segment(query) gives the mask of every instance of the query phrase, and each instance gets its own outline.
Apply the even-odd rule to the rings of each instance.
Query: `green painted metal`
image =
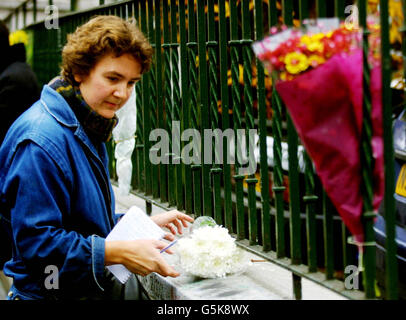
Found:
[[[179,0],[179,6],[180,50],[180,66],[182,97],[182,117],[181,132],[191,127],[190,118],[190,98],[189,89],[188,60],[187,41],[185,5],[185,0]],[[187,213],[193,213],[193,193],[188,191],[192,190],[192,173],[190,165],[185,165],[182,159],[182,164],[184,171],[183,183],[184,187],[182,191],[184,194],[184,208]],[[182,150],[186,143],[182,142],[181,146]]]
[[[172,125],[173,115],[172,110],[173,108],[172,103],[171,80],[171,65],[170,54],[171,50],[170,37],[170,31],[168,11],[168,2],[169,1],[165,0],[162,2],[163,6],[163,44],[162,46],[164,50],[164,68],[165,104],[166,126],[165,128],[170,135],[172,131]],[[176,202],[174,190],[175,190],[175,177],[173,161],[172,155],[172,139],[169,139],[169,153],[164,156],[168,157],[168,166],[167,164],[168,172],[168,178],[167,176],[168,187],[167,192],[168,196],[167,198],[169,206],[174,206]]]
[[[238,28],[237,4],[235,0],[230,0],[230,42],[229,40],[231,59],[231,73],[232,85],[231,90],[232,102],[233,124],[234,122],[235,137],[237,137],[237,130],[242,128],[241,94],[239,83],[239,70],[240,56],[239,49],[241,42],[239,41]],[[237,156],[237,148],[240,148],[237,144],[237,138],[235,141],[235,160],[234,173],[233,177],[235,182],[236,208],[236,217],[237,239],[244,239],[246,234],[245,229],[245,213],[243,200],[243,182],[244,176],[237,173],[240,166],[239,160]]]
[[[345,16],[345,7],[346,1],[344,0],[335,0],[335,9],[334,7],[335,12],[335,16],[339,18],[341,19],[339,20],[344,20]]]
[[[309,5],[308,0],[300,0],[299,3],[299,16],[301,23],[304,20],[309,18]]]
[[[181,120],[181,107],[179,67],[179,55],[178,51],[179,45],[177,38],[178,34],[177,13],[176,1],[170,1],[171,39],[171,58],[172,80],[171,84],[172,86],[172,120],[178,122]],[[182,176],[183,166],[180,155],[181,149],[180,138],[175,138],[172,146],[173,162],[175,165],[175,195],[176,205],[179,210],[184,210],[184,205],[183,189]],[[179,128],[179,133],[176,134],[172,133],[172,136],[180,135],[180,126],[175,126],[175,128]],[[174,128],[173,124],[171,128]]]
[[[193,188],[195,191],[201,189],[201,179],[202,181],[201,174],[201,165],[192,165],[191,168],[192,168],[193,182]],[[195,192],[194,199],[194,213],[196,217],[202,216],[203,214],[202,201],[202,192],[197,191],[199,192]]]
[[[35,23],[37,20],[37,0],[33,0],[33,22]]]
[[[363,39],[362,43],[363,49],[363,112],[361,152],[362,178],[362,184],[361,189],[363,196],[363,215],[365,239],[365,243],[370,243],[375,241],[375,236],[373,226],[376,215],[373,211],[372,202],[373,204],[373,183],[372,179],[373,169],[373,162],[371,140],[372,133],[371,112],[370,74],[370,69],[368,61],[368,53],[369,49],[368,38],[369,33],[367,29],[367,2],[363,0],[358,1],[359,11],[359,19],[360,25],[363,29]],[[364,251],[365,264],[363,277],[365,289],[366,298],[375,298],[376,250],[375,246],[366,245],[362,245],[360,249]]]
[[[141,81],[142,87],[142,103],[143,121],[144,151],[143,155],[144,167],[144,181],[145,193],[148,195],[152,194],[152,184],[151,180],[152,176],[151,171],[151,163],[149,160],[149,154],[150,146],[149,133],[151,129],[151,117],[150,94],[150,81],[154,81],[151,77],[151,73],[148,73],[143,76]],[[140,29],[144,34],[148,34],[147,26],[146,3],[145,1],[140,1]]]
[[[133,164],[132,171],[131,186],[133,190],[137,190],[139,189],[139,185],[138,185],[140,178],[139,178],[138,157],[138,150],[137,145],[139,140],[138,136],[139,132],[138,127],[138,121],[139,123],[138,116],[136,122],[135,142],[135,146],[133,152],[131,156],[132,166]],[[134,8],[134,4],[132,2],[131,7],[131,18],[135,18]],[[138,84],[135,84],[134,91],[135,89],[136,95],[137,93],[137,88]],[[136,105],[138,105],[137,100],[136,101]]]
[[[70,10],[72,11],[76,11],[77,9],[77,0],[71,0],[70,3]]]
[[[255,129],[253,110],[252,76],[252,68],[253,54],[251,46],[252,42],[251,25],[251,19],[249,7],[249,0],[242,0],[241,10],[242,28],[242,38],[243,70],[244,92],[245,119],[246,127],[246,138],[247,146],[255,145],[254,144],[253,136],[249,134],[249,130]],[[258,180],[256,179],[254,174],[250,174],[246,180],[248,187],[248,218],[249,236],[250,244],[256,244],[258,236],[257,208],[256,207],[256,192],[255,187]],[[250,163],[254,156],[248,147],[246,153]]]
[[[323,226],[324,252],[324,260],[325,276],[326,280],[333,279],[334,277],[334,219],[335,209],[326,193],[322,190],[321,198],[322,202]],[[318,17],[326,17],[326,6],[325,1],[316,1],[316,11]],[[337,5],[337,2],[334,4]]]
[[[219,11],[219,47],[220,69],[220,85],[221,99],[222,121],[222,126],[223,132],[230,128],[230,117],[229,119],[230,102],[227,83],[228,56],[227,45],[227,27],[225,15],[226,15],[225,8],[225,1],[218,1]],[[224,138],[223,143],[223,178],[224,200],[224,216],[225,226],[232,232],[234,232],[233,228],[232,217],[231,173],[229,161],[227,161],[230,153],[228,140],[227,142]]]
[[[271,230],[270,207],[269,182],[269,173],[267,159],[267,152],[266,137],[267,133],[265,91],[265,74],[263,64],[256,58],[257,80],[257,90],[258,112],[258,126],[260,141],[259,140],[260,156],[260,170],[261,192],[261,224],[262,228],[260,232],[262,243],[263,251],[267,251],[271,250]],[[263,8],[262,1],[257,0],[254,2],[255,8],[255,40],[262,40],[264,36],[263,19]]]
[[[292,119],[287,111],[287,134],[288,148],[289,170],[289,201],[290,217],[289,221],[290,231],[290,256],[292,264],[300,264],[302,255],[301,250],[301,229],[300,206],[298,156],[297,157],[298,149],[298,138]],[[284,24],[288,26],[293,26],[293,0],[284,0],[283,2],[283,12],[282,12]],[[292,275],[293,279],[293,294],[296,299],[301,299],[301,277],[293,273]]]
[[[22,6],[23,12],[23,28],[27,27],[26,26],[26,20],[27,16],[26,3],[23,3],[23,8]]]
[[[292,273],[292,279],[293,291],[294,289],[293,295],[296,300],[301,300],[302,298],[302,287],[301,276],[298,275],[294,273]]]
[[[190,121],[191,129],[199,130],[200,124],[198,97],[198,81],[197,58],[197,40],[196,25],[195,2],[188,0],[188,41],[187,45],[188,51],[189,87],[189,93],[190,97],[188,110],[190,113]],[[193,212],[198,216],[202,215],[202,186],[200,182],[201,180],[201,164],[197,163],[193,163],[191,166],[193,182]],[[194,134],[191,141],[198,141],[198,136]],[[201,146],[197,146],[200,155]]]
[[[206,54],[207,54],[206,47],[206,30],[205,7],[205,3],[202,1],[197,1],[197,37],[198,47],[199,63],[198,67],[199,73],[199,90],[200,96],[199,103],[201,115],[201,125],[202,153],[201,151],[202,159],[202,173],[203,203],[203,214],[207,216],[213,216],[213,203],[211,191],[210,174],[210,165],[205,163],[204,162],[204,129],[210,129],[209,118],[208,82]]]
[[[313,170],[313,164],[310,158],[307,153],[304,153],[305,169],[305,189],[306,195],[302,198],[306,206],[306,226],[307,234],[306,232],[307,240],[307,263],[309,268],[309,272],[317,272],[317,239],[315,202],[319,199],[314,193],[315,191],[315,182]]]
[[[149,77],[148,81],[149,89],[149,101],[145,108],[150,109],[150,132],[153,130],[158,128],[158,104],[157,91],[156,68],[155,70],[156,65],[157,53],[154,56],[154,65],[148,73]],[[147,6],[148,12],[148,19],[147,23],[148,27],[148,38],[156,52],[156,45],[154,25],[154,16],[157,16],[154,12],[154,5],[153,0],[148,0]],[[147,160],[150,164],[151,180],[150,179],[152,198],[159,198],[159,192],[158,165],[150,163],[149,158],[149,151]]]
[[[160,27],[155,29],[156,33],[155,38],[155,58],[156,78],[157,100],[158,124],[159,128],[165,128],[164,115],[164,103],[163,92],[162,88],[164,87],[162,72],[163,68],[162,63],[162,51],[161,38],[162,34]],[[162,163],[159,166],[159,195],[162,202],[167,202],[167,166]],[[161,0],[155,0],[155,26],[162,26],[161,25]],[[161,155],[161,157],[165,155]]]
[[[334,235],[333,220],[333,216],[334,208],[329,198],[323,189],[322,195],[323,207],[323,228],[324,250],[324,261],[325,273],[326,279],[332,279],[334,274]]]
[[[327,13],[327,9],[326,2],[325,0],[316,0],[316,9],[317,17],[326,17]]]
[[[291,252],[292,264],[301,264],[301,249],[300,245],[301,237],[300,201],[298,159],[297,152],[298,154],[298,137],[293,123],[289,115],[287,115],[287,125],[288,147],[289,169],[289,180],[290,212],[290,230]],[[293,1],[289,0],[285,0],[283,3],[283,13],[284,23],[288,26],[293,26]]]
[[[351,298],[361,298],[358,291],[343,291],[337,277],[347,265],[356,263],[356,247],[346,244],[348,232],[323,190],[319,190],[319,183],[310,158],[304,153],[305,171],[299,172],[297,153],[299,140],[287,111],[275,89],[276,75],[271,74],[273,87],[267,89],[265,71],[262,64],[254,58],[251,48],[252,41],[262,39],[271,26],[277,26],[282,21],[290,27],[293,23],[293,13],[302,21],[315,13],[321,17],[333,12],[341,19],[345,19],[345,1],[273,0],[188,1],[185,8],[185,1],[134,0],[124,1],[60,17],[60,30],[56,32],[45,30],[43,24],[37,23],[28,27],[34,30],[34,68],[41,82],[46,83],[57,73],[60,53],[66,35],[95,14],[116,14],[122,17],[134,16],[142,30],[146,33],[155,49],[153,68],[136,87],[137,118],[136,147],[132,157],[134,166],[132,185],[135,193],[145,199],[148,211],[153,203],[162,207],[176,207],[196,216],[210,215],[236,235],[239,244],[292,272],[293,294],[296,299],[301,299],[301,278],[304,277]],[[181,132],[189,128],[197,129],[202,139],[199,152],[204,150],[204,129],[232,128],[237,138],[237,130],[259,129],[259,165],[256,175],[245,176],[239,170],[244,165],[239,158],[234,165],[227,163],[230,142],[224,136],[222,160],[219,150],[214,149],[212,163],[194,163],[185,165],[180,151],[189,142],[170,142],[169,154],[170,164],[151,165],[148,158],[151,146],[148,136],[152,129],[163,128],[172,136],[173,120],[179,120]],[[389,40],[388,24],[382,24],[383,99],[384,103],[385,159],[386,190],[385,213],[389,215],[387,221],[386,265],[388,269],[386,289],[386,299],[397,299],[396,245],[394,241],[394,194],[393,150],[391,131]],[[368,124],[369,120],[367,116],[364,120],[363,154],[365,190],[364,216],[368,239],[372,240],[371,190],[372,182],[367,178],[372,164]],[[365,293],[367,298],[374,297],[375,287],[374,262],[374,247],[365,247]],[[288,143],[289,169],[287,173],[282,167],[282,143]],[[267,137],[271,133],[273,140],[273,166],[268,168]],[[383,21],[387,21],[387,2],[380,5]],[[365,113],[371,107],[367,89],[364,93]],[[115,177],[114,159],[109,163],[113,181]],[[284,185],[286,174],[289,178],[289,199]],[[368,69],[364,68],[364,87],[368,86]],[[360,12],[364,12],[366,1],[358,1]],[[108,145],[109,157],[113,159],[113,142]],[[256,188],[258,174],[261,180],[259,193]],[[316,4],[315,11],[310,12],[312,3]],[[277,8],[278,1],[282,7],[282,14]],[[266,100],[271,92],[271,101]],[[267,110],[268,103],[273,110]]]
[[[209,110],[210,126],[214,133],[214,140],[212,144],[212,150],[211,162],[213,165],[210,171],[212,178],[212,184],[214,216],[215,221],[220,225],[224,225],[224,221],[222,211],[221,182],[221,177],[222,169],[219,167],[222,161],[221,156],[221,151],[215,146],[219,138],[218,130],[220,126],[218,108],[217,104],[219,100],[218,93],[218,78],[217,74],[218,60],[218,42],[216,42],[214,9],[215,1],[213,0],[209,0],[207,3],[207,44],[209,60],[209,68],[208,72],[209,78]]]
[[[140,81],[135,85],[136,95],[137,116],[136,135],[136,148],[137,174],[138,180],[137,185],[139,192],[145,192],[145,185],[144,156],[145,149],[144,148],[144,120],[143,122],[144,115],[144,111],[142,107],[142,81]],[[138,26],[140,26],[139,22],[140,20],[140,2],[138,1],[134,3],[134,16],[138,22]]]
[[[303,196],[303,202],[305,203],[306,217],[306,228],[307,250],[307,263],[309,272],[317,272],[317,241],[316,218],[316,210],[315,206],[318,199],[318,196],[315,195],[315,179],[314,175],[313,164],[308,154],[304,151],[303,157],[305,165],[305,196]],[[305,20],[309,18],[309,4],[307,0],[301,0],[299,3],[299,16],[301,23]]]
[[[283,104],[275,88],[275,84],[277,80],[277,76],[274,71],[272,74],[272,107],[273,111],[272,124],[272,131],[274,140],[273,149],[274,160],[273,175],[273,185],[272,189],[274,193],[276,214],[275,222],[276,222],[276,251],[278,259],[286,256],[285,235],[284,203],[283,194],[286,188],[283,184],[282,159],[282,138],[283,134],[282,129],[282,114]],[[269,8],[269,27],[277,26],[278,22],[277,9],[276,0],[271,0]]]
[[[341,234],[342,252],[343,262],[342,267],[343,269],[350,264],[349,261],[349,252],[347,244],[347,240],[349,236],[348,233],[348,231],[344,223],[345,222],[341,222]]]
[[[386,267],[386,299],[398,299],[398,270],[396,253],[397,245],[395,241],[395,219],[396,215],[395,210],[394,196],[395,186],[393,139],[392,134],[392,115],[391,90],[390,86],[391,78],[391,65],[390,54],[389,31],[389,18],[388,5],[387,1],[380,1],[381,29],[381,33],[382,77],[382,96],[383,118],[383,130],[384,140],[385,186],[384,207],[386,227],[386,238],[385,243],[386,255],[385,259]],[[402,1],[403,13],[406,18],[406,1]],[[406,40],[403,36],[403,50],[406,51]],[[402,32],[406,30],[404,23]],[[406,61],[403,61],[406,70]]]

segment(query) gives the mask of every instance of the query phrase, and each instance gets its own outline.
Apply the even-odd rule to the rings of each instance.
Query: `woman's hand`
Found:
[[[167,246],[167,243],[157,240],[147,239],[149,240],[119,241],[105,241],[105,265],[122,264],[129,270],[144,277],[152,272],[156,272],[163,276],[178,277],[179,273],[165,261],[160,251]],[[174,253],[169,249],[164,252],[171,254]]]
[[[187,222],[193,222],[194,220],[193,218],[176,210],[173,210],[152,216],[150,217],[158,226],[168,228],[174,236],[176,235],[176,231],[180,234],[183,233],[182,229],[182,225],[186,228],[188,227]],[[173,237],[168,237],[167,235],[166,239],[173,240]],[[176,229],[175,228],[176,225]]]

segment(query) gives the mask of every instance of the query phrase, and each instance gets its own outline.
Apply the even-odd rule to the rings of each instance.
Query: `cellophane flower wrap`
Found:
[[[221,278],[233,274],[243,272],[250,263],[246,258],[245,252],[236,246],[235,239],[229,233],[227,229],[221,226],[215,225],[213,226],[203,226],[194,230],[189,236],[179,240],[177,246],[177,253],[180,258],[180,265],[185,271],[195,276],[206,278]]]
[[[361,30],[338,23],[338,19],[325,19],[317,25],[313,25],[306,29],[288,29],[270,36],[254,44],[253,49],[257,56],[277,79],[276,89],[287,108],[301,140],[313,162],[325,190],[346,225],[357,241],[363,241],[364,230],[361,220],[363,208],[361,154],[361,139],[363,112],[363,51],[361,47]],[[374,163],[374,192],[373,207],[377,210],[383,197],[384,182],[381,95],[381,75],[379,59],[379,25],[370,20],[371,34],[369,44],[370,87],[372,107],[372,144]]]

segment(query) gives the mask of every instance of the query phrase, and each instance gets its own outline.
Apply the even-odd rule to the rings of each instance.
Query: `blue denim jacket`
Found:
[[[23,296],[36,299],[47,298],[72,298],[101,296],[108,291],[109,282],[105,274],[104,260],[105,238],[117,221],[114,211],[114,197],[109,178],[107,153],[103,143],[97,146],[93,145],[64,98],[46,84],[43,89],[40,100],[24,113],[10,128],[0,150],[0,213],[12,236],[13,258],[4,265],[4,273],[13,279],[13,285]],[[47,266],[56,266],[58,273],[58,289],[47,289],[46,280],[51,275],[46,272]]]

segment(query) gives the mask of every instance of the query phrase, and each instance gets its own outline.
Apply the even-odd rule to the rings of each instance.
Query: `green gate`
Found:
[[[362,155],[364,186],[364,217],[367,244],[364,255],[365,271],[361,273],[360,290],[346,289],[344,285],[346,266],[358,264],[356,246],[347,243],[349,233],[322,188],[309,157],[303,152],[303,164],[299,169],[300,142],[292,122],[281,100],[272,85],[276,80],[269,76],[262,65],[255,57],[251,48],[252,42],[263,38],[271,27],[282,24],[298,26],[305,18],[335,16],[345,20],[345,7],[354,1],[295,0],[194,0],[136,0],[118,2],[91,9],[60,16],[58,29],[46,29],[42,21],[25,28],[34,34],[34,50],[33,67],[41,82],[46,83],[59,73],[60,54],[68,33],[95,15],[113,14],[125,18],[134,17],[155,48],[154,67],[136,86],[137,121],[136,146],[133,156],[132,192],[146,200],[148,210],[152,204],[165,208],[176,208],[189,214],[213,216],[219,224],[226,226],[236,237],[239,245],[291,271],[295,298],[301,299],[301,278],[305,277],[350,298],[375,298],[377,293],[381,292],[380,298],[398,299],[398,274],[396,258],[394,191],[394,161],[392,135],[391,81],[388,1],[380,1],[382,44],[385,162],[385,177],[386,259],[385,290],[376,290],[376,253],[372,206],[372,169],[370,96],[364,93],[364,109]],[[150,132],[158,127],[171,133],[178,124],[181,132],[189,128],[196,129],[199,134],[190,138],[200,140],[199,151],[203,161],[205,154],[204,133],[208,128],[213,130],[215,139],[223,140],[222,153],[216,148],[210,165],[201,160],[185,164],[181,152],[189,142],[180,140],[171,141],[168,152],[160,155],[166,163],[152,164],[149,157],[155,142],[150,141]],[[257,170],[246,175],[239,174],[244,164],[238,157],[232,165],[228,160],[230,140],[214,129],[237,131],[255,129],[259,132],[259,161]],[[366,26],[367,0],[358,0],[360,26]],[[268,164],[267,137],[273,138],[273,164]],[[110,151],[111,177],[115,181],[113,143],[108,146]],[[369,84],[369,69],[364,67],[364,88]],[[287,146],[288,167],[284,169],[283,146]],[[364,50],[368,49],[364,40]]]

